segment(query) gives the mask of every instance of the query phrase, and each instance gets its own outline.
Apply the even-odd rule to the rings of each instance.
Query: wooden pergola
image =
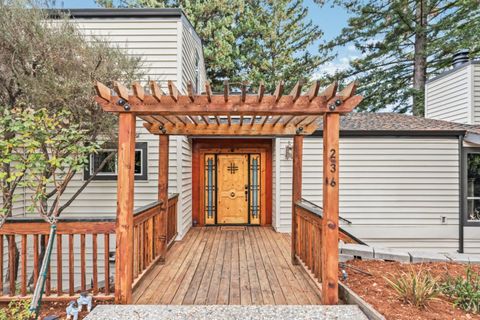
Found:
[[[280,81],[273,94],[266,94],[264,85],[260,84],[256,94],[247,93],[247,84],[242,84],[238,93],[232,95],[227,81],[222,94],[213,94],[210,84],[206,83],[204,93],[195,95],[193,85],[189,83],[185,95],[169,80],[164,92],[158,83],[150,81],[148,94],[138,81],[133,84],[131,90],[116,82],[112,90],[101,83],[96,83],[96,100],[105,112],[119,113],[118,142],[118,175],[116,241],[117,248],[115,282],[116,303],[132,303],[133,262],[133,228],[134,164],[136,128],[136,117],[144,119],[144,125],[150,133],[159,135],[160,151],[158,197],[162,203],[161,212],[162,221],[155,233],[161,248],[161,256],[164,257],[167,249],[165,217],[168,199],[168,157],[169,135],[208,136],[293,136],[292,223],[292,264],[298,264],[295,241],[297,229],[294,206],[301,198],[303,136],[312,134],[319,126],[319,120],[323,116],[323,215],[321,243],[322,256],[322,303],[327,304],[338,304],[338,236],[339,180],[339,160],[338,156],[340,115],[351,112],[361,101],[362,97],[355,94],[355,83],[350,84],[338,93],[336,83],[332,84],[319,94],[319,82],[315,82],[303,93],[303,82],[298,82],[289,94],[284,94],[284,83]]]

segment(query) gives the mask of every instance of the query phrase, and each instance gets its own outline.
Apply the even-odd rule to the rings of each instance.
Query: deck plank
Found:
[[[320,290],[301,267],[290,265],[290,235],[277,233],[270,227],[247,227],[245,231],[223,229],[219,227],[196,227],[191,229],[182,241],[174,244],[167,254],[166,264],[155,267],[134,292],[134,304],[193,304],[204,305],[227,304],[235,305],[312,304],[320,304]]]

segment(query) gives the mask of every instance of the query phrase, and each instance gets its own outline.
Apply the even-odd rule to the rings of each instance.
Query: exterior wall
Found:
[[[475,63],[477,64],[472,64],[472,84],[471,82],[473,96],[474,124],[480,124],[480,63]]]
[[[459,218],[459,165],[458,142],[457,138],[383,137],[343,137],[340,141],[340,216],[353,222],[350,226],[342,223],[342,227],[357,237],[372,245],[390,247],[438,251],[454,251],[458,250]],[[307,137],[304,141],[303,182],[303,197],[321,206],[322,202],[322,137]],[[280,167],[280,178],[276,180],[280,190],[280,209],[277,230],[281,232],[290,232],[291,224],[291,192],[292,160],[276,159]],[[465,231],[466,252],[480,252],[480,235],[474,229]],[[290,139],[280,138],[280,151],[284,151]],[[441,216],[446,217],[446,223],[441,222]]]
[[[96,36],[109,43],[113,46],[124,48],[128,54],[142,58],[145,80],[155,80],[166,86],[165,80],[174,80],[179,89],[185,92],[188,81],[195,82],[195,51],[200,56],[200,86],[204,85],[205,77],[205,69],[203,65],[203,53],[200,40],[186,18],[164,18],[97,18],[91,19],[83,18],[75,20],[83,32],[88,36]],[[191,145],[185,137],[171,136],[170,141],[169,160],[169,193],[180,193],[178,207],[179,219],[178,223],[179,237],[183,236],[191,225]],[[68,208],[64,214],[92,215],[101,214],[116,214],[116,181],[92,181],[72,205]],[[137,142],[148,142],[148,181],[135,181],[135,208],[143,206],[157,199],[158,187],[158,137],[150,134],[143,126],[142,121],[137,120]],[[83,173],[76,176],[65,193],[65,200],[83,183]]]
[[[473,64],[467,64],[456,69],[427,83],[425,97],[425,117],[427,118],[450,121],[462,123],[471,123],[476,120],[472,110],[472,76]]]

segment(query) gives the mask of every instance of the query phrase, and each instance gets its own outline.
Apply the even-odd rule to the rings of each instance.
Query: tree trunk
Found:
[[[427,40],[427,36],[426,32],[427,24],[426,0],[420,0],[416,2],[415,15],[415,30],[414,61],[413,84],[413,114],[417,116],[424,116],[424,99],[426,78],[427,60],[426,54]]]

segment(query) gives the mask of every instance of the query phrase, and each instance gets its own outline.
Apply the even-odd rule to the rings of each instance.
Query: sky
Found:
[[[322,7],[314,3],[314,0],[305,0],[303,4],[309,8],[309,17],[324,33],[324,38],[319,40],[316,44],[309,47],[309,51],[314,52],[318,49],[318,44],[321,41],[327,41],[332,39],[340,34],[342,28],[347,26],[348,14],[344,9],[337,6],[332,8],[329,4]],[[353,47],[348,47],[346,48],[340,48],[337,58],[331,62],[324,65],[318,73],[328,73],[332,74],[337,69],[342,69],[348,66],[349,60],[355,58],[358,54]],[[56,2],[58,7],[69,8],[93,8],[98,7],[93,0],[65,0]]]

